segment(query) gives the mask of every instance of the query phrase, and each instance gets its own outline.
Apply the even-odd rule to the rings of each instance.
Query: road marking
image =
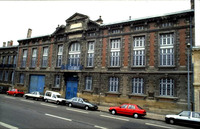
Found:
[[[41,105],[50,106],[48,107],[53,107],[57,108],[57,106],[47,104],[41,103]]]
[[[32,103],[35,103],[33,101],[25,100],[21,99],[21,101]]]
[[[14,99],[15,99],[17,98],[5,96],[5,98]]]
[[[94,127],[103,129],[107,129],[107,128],[95,125]]]
[[[125,121],[129,121],[130,120],[126,119],[115,117],[104,115],[100,115],[100,116],[109,118],[121,120]]]
[[[19,129],[16,127],[11,125],[1,122],[0,121],[0,125],[10,129]]]
[[[68,121],[72,121],[73,120],[69,119],[57,116],[49,114],[46,113],[45,115],[57,118]]]
[[[171,128],[173,127],[168,127],[160,125],[150,123],[146,123],[144,124],[154,126],[164,128],[173,129]],[[174,129],[174,126],[173,128]]]
[[[68,108],[65,109],[68,110],[78,112],[87,114],[89,113],[84,111],[72,109]]]

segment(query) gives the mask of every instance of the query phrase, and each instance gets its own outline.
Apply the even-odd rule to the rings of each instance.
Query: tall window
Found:
[[[160,37],[160,65],[163,66],[173,66],[174,64],[174,34],[172,33],[168,34],[161,34]]]
[[[54,87],[56,88],[60,88],[60,75],[56,75],[55,78],[55,83]]]
[[[13,63],[15,66],[16,62],[16,56],[14,54],[13,59]]]
[[[7,57],[3,56],[3,60],[2,64],[5,64],[6,62],[5,63],[6,59],[6,58]]]
[[[139,36],[141,37],[134,37],[133,44],[133,66],[144,66],[145,64],[145,37],[143,36]]]
[[[88,47],[87,58],[87,65],[88,67],[92,67],[94,62],[94,41],[92,41],[88,43]]]
[[[174,94],[174,80],[172,79],[161,79],[160,82],[160,95],[163,96],[173,96]]]
[[[11,56],[8,56],[8,64],[11,64]]]
[[[132,81],[132,89],[133,87],[132,92],[134,94],[143,94],[144,92],[144,88],[143,84],[144,84],[143,78],[133,78]]]
[[[31,67],[36,67],[36,63],[37,53],[37,49],[35,47],[32,51],[32,58],[31,63]]]
[[[3,73],[4,72],[0,71],[0,81],[4,80],[3,79]]]
[[[8,71],[5,71],[5,76],[4,80],[7,81],[8,81]]]
[[[20,78],[19,82],[20,84],[24,84],[24,74],[20,74]]]
[[[119,84],[119,78],[115,77],[110,77],[109,84],[109,92],[118,92]]]
[[[69,57],[69,66],[79,66],[80,64],[80,44],[78,43],[74,43],[70,46]]]
[[[14,72],[11,72],[11,79],[10,77],[11,81],[12,83],[14,79]]]
[[[62,65],[62,57],[63,49],[63,45],[59,45],[58,48],[57,58],[57,62],[56,66],[59,67]]]
[[[42,64],[42,67],[47,67],[47,62],[48,64],[47,60],[48,62],[48,47],[44,47],[43,50]]]
[[[112,39],[111,42],[111,47],[110,62],[110,66],[113,67],[120,66],[120,39]]]
[[[23,50],[23,55],[22,60],[21,67],[25,67],[26,66],[27,54],[27,50]]]
[[[87,90],[91,90],[92,88],[92,78],[93,77],[89,76],[85,78],[85,87],[86,85],[85,89]]]

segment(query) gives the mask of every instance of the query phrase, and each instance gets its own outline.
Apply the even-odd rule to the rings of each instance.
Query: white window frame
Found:
[[[26,65],[27,56],[28,52],[25,48],[23,51],[22,62],[21,67],[25,67]]]
[[[120,53],[121,43],[121,39],[117,38],[118,39],[111,39],[110,42],[111,40],[110,46],[111,50],[110,51],[110,67],[119,67],[120,65]]]
[[[88,46],[87,59],[87,67],[93,67],[94,65],[94,52],[95,42],[94,41],[90,41],[88,42]]]
[[[54,88],[60,88],[60,82],[61,78],[60,80],[60,75],[56,75],[55,77],[55,81]]]
[[[165,79],[160,79],[160,96],[172,96],[170,97],[174,96],[174,80],[173,79],[163,78]]]
[[[36,63],[37,55],[37,48],[33,48],[32,51],[32,56],[31,63],[31,67],[36,67]]]
[[[43,51],[42,62],[42,67],[47,67],[48,65],[48,47],[43,47]]]
[[[109,80],[109,92],[118,92],[119,88],[118,90],[119,86],[119,78],[117,77],[110,77]]]
[[[91,91],[92,87],[92,77],[91,76],[87,76],[86,78],[85,76],[85,90],[87,90]]]
[[[160,34],[160,66],[174,66],[174,33],[167,33],[165,34]]]
[[[137,36],[133,38],[133,66],[145,66],[145,36]]]
[[[62,63],[62,59],[63,49],[63,45],[59,45],[58,47],[57,60],[56,66],[59,67],[61,67]]]
[[[24,84],[24,74],[22,74],[24,73],[20,74],[20,78],[19,82],[20,84]]]
[[[68,61],[69,66],[79,66],[80,64],[80,53],[81,55],[80,48],[80,44],[78,43],[75,43],[71,44],[70,48],[69,51],[70,49],[69,54],[69,63]]]
[[[133,78],[132,81],[132,93],[135,94],[144,94],[144,79],[142,78]]]

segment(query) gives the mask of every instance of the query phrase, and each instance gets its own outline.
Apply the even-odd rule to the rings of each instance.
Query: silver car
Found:
[[[38,99],[43,100],[44,97],[43,94],[39,93],[41,92],[35,91],[33,92],[24,94],[24,96],[26,99],[31,98],[36,100],[40,100]]]
[[[98,108],[98,106],[89,102],[87,99],[76,97],[72,97],[74,98],[68,99],[66,103],[67,103],[69,107],[73,107],[71,106],[76,107],[84,108],[86,110],[90,109],[93,110],[97,110]]]

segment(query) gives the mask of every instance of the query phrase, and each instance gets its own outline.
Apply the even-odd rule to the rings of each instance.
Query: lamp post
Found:
[[[188,104],[188,111],[192,110],[191,109],[190,104],[190,62],[189,64],[190,60],[190,43],[187,43],[187,54],[188,60],[187,61],[188,65],[187,63],[188,71],[187,70],[188,74],[188,88],[187,86],[188,90],[188,102],[187,100]]]

